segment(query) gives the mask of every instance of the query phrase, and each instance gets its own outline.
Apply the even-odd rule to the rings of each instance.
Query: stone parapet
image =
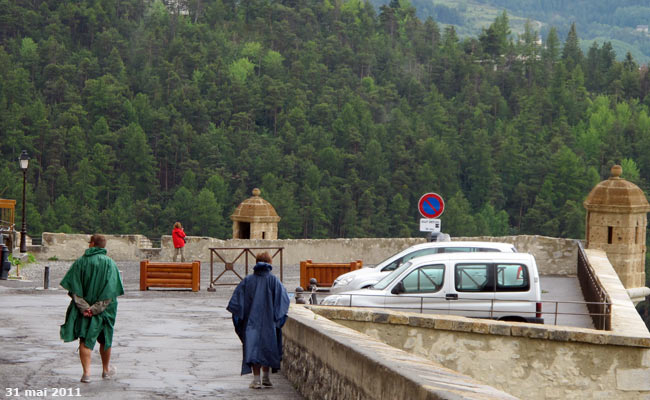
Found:
[[[224,240],[210,237],[188,236],[185,248],[185,257],[189,260],[198,260],[205,264],[210,261],[210,248],[223,247],[239,248],[246,247],[284,247],[283,259],[284,265],[299,265],[300,261],[310,259],[316,262],[345,262],[362,259],[364,266],[374,266],[396,253],[414,245],[427,242],[425,238],[360,238],[338,239],[302,239],[258,240],[234,239]],[[475,237],[453,238],[453,240],[468,240],[512,243],[521,252],[527,252],[534,255],[541,275],[576,275],[577,255],[577,241],[569,239],[562,239],[539,236],[520,235],[500,237]],[[134,261],[146,259],[153,261],[168,261],[173,259],[173,246],[171,235],[162,235],[160,248],[148,248],[149,241],[144,235],[106,235],[109,254],[117,261]],[[31,246],[27,249],[41,262],[53,257],[63,261],[74,260],[85,250],[90,235],[82,234],[42,233],[43,246]]]
[[[349,307],[342,307],[309,305],[305,306],[320,316],[342,323],[346,321],[369,322],[396,325],[401,325],[459,332],[468,332],[487,335],[507,336],[537,339],[545,339],[562,342],[577,342],[593,344],[606,344],[624,346],[650,348],[650,332],[640,330],[645,327],[639,317],[639,324],[628,324],[616,332],[574,327],[547,325],[468,318],[460,316],[412,313],[395,311],[384,309],[380,310]]]
[[[283,247],[283,264],[288,265],[299,265],[300,261],[311,259],[317,262],[347,262],[362,258],[364,265],[375,265],[392,255],[409,247],[427,241],[423,238],[363,238],[341,239],[310,239],[254,240],[238,239],[224,240],[208,237],[188,236],[184,250],[186,259],[210,263],[210,248]],[[141,244],[149,242],[141,235],[105,235],[107,239],[107,249],[110,256],[117,261],[136,261],[146,259],[153,261],[168,261],[173,259],[173,245],[171,235],[162,236],[160,249],[143,248]],[[41,262],[53,257],[63,261],[74,260],[79,257],[88,246],[89,235],[82,234],[43,233],[43,246],[31,246],[28,250]]]
[[[393,347],[317,315],[302,306],[292,305],[287,322],[283,330],[284,346],[283,371],[287,377],[306,399],[366,399],[370,400],[419,399],[515,399],[515,397],[430,361]]]
[[[596,275],[602,286],[611,298],[612,304],[612,321],[611,319],[612,332],[619,335],[643,336],[650,337],[648,330],[631,300],[628,292],[622,283],[620,278],[610,262],[606,253],[602,250],[586,249],[585,253]],[[643,283],[639,284],[642,288]]]
[[[518,397],[529,399],[575,399],[598,398],[636,399],[650,397],[650,390],[646,389],[650,374],[650,333],[638,336],[579,328],[472,319],[458,316],[407,313],[394,311],[315,306],[307,306],[316,314],[358,331],[392,346],[422,357]]]
[[[519,235],[515,236],[490,237],[488,236],[474,237],[461,237],[453,238],[452,241],[468,240],[512,243],[519,252],[530,253],[535,257],[540,275],[546,275],[573,276],[577,275],[577,267],[578,241],[574,239],[566,239],[535,235]]]

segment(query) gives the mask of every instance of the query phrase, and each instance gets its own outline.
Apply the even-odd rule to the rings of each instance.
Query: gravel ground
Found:
[[[2,286],[20,288],[43,288],[44,282],[44,271],[46,266],[50,266],[50,289],[57,289],[64,290],[58,285],[71,265],[73,261],[47,261],[27,264],[20,269],[20,275],[24,278],[20,280],[9,280],[4,282]],[[170,297],[198,296],[229,297],[232,293],[239,280],[232,271],[226,271],[216,284],[228,283],[230,285],[215,285],[216,292],[207,291],[210,281],[210,262],[201,264],[201,283],[199,292],[192,292],[187,289],[174,289],[152,288],[148,292],[156,295]],[[125,295],[138,297],[141,293],[139,289],[140,271],[140,261],[116,262],[122,274],[125,291]],[[299,284],[299,265],[285,266],[283,268],[283,283],[289,292],[293,292]],[[213,275],[215,278],[224,271],[224,265],[215,263]],[[245,266],[236,266],[235,269],[242,278],[245,274]],[[280,266],[274,266],[273,273],[280,278]],[[13,275],[17,272],[13,266],[9,275]],[[252,273],[252,265],[249,265],[249,273]]]

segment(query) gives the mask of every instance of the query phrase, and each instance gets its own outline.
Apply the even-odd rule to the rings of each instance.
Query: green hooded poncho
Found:
[[[110,348],[112,344],[113,329],[116,317],[117,307],[117,297],[124,294],[122,282],[120,278],[119,271],[114,261],[106,255],[106,249],[99,247],[93,247],[86,250],[83,256],[76,260],[66,274],[60,284],[71,293],[83,298],[90,305],[102,300],[111,299],[110,304],[102,313],[85,318],[72,300],[67,310],[65,323],[60,327],[60,337],[66,342],[74,341],[78,338],[84,338],[85,347],[93,349],[99,335],[103,332],[105,340],[105,348]]]

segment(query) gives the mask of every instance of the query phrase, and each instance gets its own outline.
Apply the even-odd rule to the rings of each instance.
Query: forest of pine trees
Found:
[[[420,236],[417,201],[424,192],[435,191],[446,199],[442,228],[453,236],[532,234],[574,238],[584,237],[584,199],[594,185],[607,177],[613,163],[623,164],[624,177],[646,190],[650,182],[650,74],[630,56],[618,62],[610,44],[593,45],[585,55],[578,46],[580,26],[573,25],[565,38],[551,28],[541,47],[532,28],[517,36],[511,33],[505,12],[478,36],[459,40],[452,26],[443,29],[432,19],[421,21],[407,1],[392,1],[376,10],[369,2],[358,0],[246,0],[179,0],[168,6],[161,1],[131,0],[0,1],[0,198],[22,199],[22,176],[16,160],[24,148],[32,157],[27,178],[27,233],[53,232],[140,233],[152,237],[168,234],[174,221],[181,220],[188,234],[230,238],[232,210],[258,186],[280,214],[279,237],[287,238]]]

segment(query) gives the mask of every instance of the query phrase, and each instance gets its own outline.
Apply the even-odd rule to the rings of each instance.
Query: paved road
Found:
[[[93,357],[92,383],[86,385],[79,382],[82,370],[78,359],[77,342],[63,343],[59,338],[59,325],[63,322],[69,299],[62,288],[45,291],[34,288],[42,285],[42,267],[33,265],[32,282],[0,281],[0,389],[5,398],[17,392],[25,399],[28,390],[48,390],[42,398],[53,398],[54,388],[67,388],[68,392],[89,399],[174,399],[207,398],[242,399],[252,398],[273,399],[297,399],[301,398],[282,374],[273,374],[271,378],[275,385],[272,389],[253,390],[248,388],[252,375],[240,376],[241,356],[241,345],[232,327],[230,316],[225,307],[234,287],[218,287],[216,293],[208,293],[203,284],[200,292],[166,290],[141,292],[137,288],[137,264],[120,265],[125,277],[126,295],[119,298],[119,303],[112,359],[118,370],[117,380],[101,380],[101,364],[97,345]],[[51,287],[57,286],[65,268],[54,268]]]
[[[542,291],[542,295],[545,324],[578,327],[594,329],[592,319],[588,316],[589,311],[583,302],[585,301],[577,277],[553,276],[540,276],[540,284]],[[557,318],[555,313],[557,305]]]

